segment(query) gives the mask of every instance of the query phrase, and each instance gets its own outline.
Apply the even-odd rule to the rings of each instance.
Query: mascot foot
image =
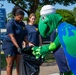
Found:
[[[71,71],[69,72],[64,72],[64,75],[74,75]]]
[[[71,72],[70,70],[70,75],[75,75]]]

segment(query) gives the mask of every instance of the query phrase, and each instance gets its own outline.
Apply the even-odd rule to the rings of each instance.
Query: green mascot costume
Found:
[[[50,52],[50,51],[54,51],[55,50],[60,46],[62,46],[64,50],[65,56],[67,60],[69,67],[71,71],[70,73],[64,73],[64,75],[76,75],[76,40],[75,42],[76,38],[76,28],[72,25],[66,22],[62,22],[62,16],[60,16],[60,15],[55,13],[56,11],[54,7],[50,5],[46,5],[44,6],[43,6],[40,12],[41,18],[40,16],[39,25],[39,30],[40,34],[44,37],[46,37],[52,34],[52,33],[56,28],[57,32],[57,36],[55,38],[54,42],[53,42],[49,44],[37,47],[36,46],[32,48],[33,52],[33,53],[36,57],[37,60],[40,56],[41,57],[44,58],[46,54]]]

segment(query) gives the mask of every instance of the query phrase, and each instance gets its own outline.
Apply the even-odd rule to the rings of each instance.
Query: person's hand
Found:
[[[32,47],[35,45],[30,42],[27,44]]]
[[[38,57],[44,58],[47,53],[49,52],[49,48],[50,44],[46,44],[48,45],[38,46],[40,47],[35,46],[31,49],[33,50],[32,54],[36,56],[36,59],[40,58]]]
[[[17,50],[21,55],[22,51],[21,53],[21,48],[19,48],[21,47],[17,48]]]

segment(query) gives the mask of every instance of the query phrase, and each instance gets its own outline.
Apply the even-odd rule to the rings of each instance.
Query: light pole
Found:
[[[0,41],[0,75],[1,75],[1,39]],[[0,3],[0,7],[1,9],[4,5]],[[1,27],[0,29],[0,39],[1,37]]]

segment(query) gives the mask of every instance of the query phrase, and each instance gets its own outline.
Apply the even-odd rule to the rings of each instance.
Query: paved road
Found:
[[[40,75],[59,75],[58,72],[59,72],[58,67],[56,63],[43,63],[41,67],[40,68]],[[5,70],[1,70],[1,75],[6,75],[6,71]],[[15,70],[14,68],[13,71],[13,75],[16,75]]]

